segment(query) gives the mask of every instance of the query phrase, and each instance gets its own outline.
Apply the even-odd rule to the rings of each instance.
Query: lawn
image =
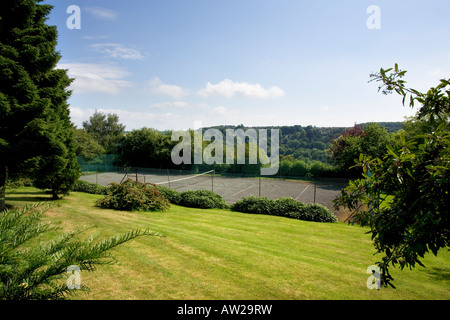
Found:
[[[205,210],[188,208],[172,205],[169,211],[163,213],[157,212],[134,213],[97,208],[93,205],[100,196],[74,192],[69,196],[57,202],[61,205],[48,211],[46,217],[60,224],[63,229],[69,230],[89,225],[96,225],[87,232],[101,238],[139,228],[162,232],[166,237],[141,237],[119,246],[113,253],[118,260],[115,264],[100,267],[93,273],[82,272],[82,283],[90,288],[90,292],[79,292],[70,299],[155,299],[159,300],[176,299],[230,299],[234,300],[249,299],[255,300],[276,299],[290,300],[313,299],[450,299],[450,252],[441,249],[437,257],[429,254],[424,261],[426,268],[418,267],[413,270],[393,270],[394,283],[398,289],[369,290],[366,285],[368,275],[365,270],[377,260],[367,229],[342,223],[324,223],[308,222],[274,216],[255,215],[232,212],[228,210]],[[17,206],[50,198],[41,191],[33,188],[22,188],[6,192],[8,204]]]

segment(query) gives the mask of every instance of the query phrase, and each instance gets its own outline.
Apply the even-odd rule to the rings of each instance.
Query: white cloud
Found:
[[[138,50],[114,43],[97,43],[90,46],[97,51],[107,55],[108,56],[113,58],[117,58],[133,60],[142,60],[144,57]]]
[[[447,78],[448,78],[449,73],[445,72],[442,68],[433,68],[435,69],[426,72],[427,76],[440,79]]]
[[[156,94],[164,95],[173,99],[179,99],[189,94],[188,90],[176,85],[165,84],[158,78],[156,77],[149,82],[150,88],[151,93]]]
[[[88,120],[89,116],[90,116],[88,112],[87,111],[80,108],[76,107],[69,106],[71,121],[77,125],[77,126],[81,127],[82,122]]]
[[[231,98],[236,95],[240,95],[246,97],[260,99],[268,99],[282,97],[285,95],[284,91],[278,87],[274,86],[268,89],[263,88],[260,84],[252,84],[245,82],[234,82],[229,79],[226,79],[221,82],[217,84],[212,84],[209,82],[207,83],[205,88],[199,91],[198,94],[203,97],[216,96],[221,96],[227,98]]]
[[[66,63],[64,64],[58,64],[57,68],[64,69],[68,69],[68,76],[75,79],[73,83],[72,82],[71,88],[76,94],[85,93],[100,92],[112,94],[120,93],[123,89],[131,86],[131,82],[121,79],[129,75],[129,73],[122,69],[116,66],[99,64],[85,63]]]
[[[183,101],[172,101],[174,102],[169,102],[155,103],[150,106],[151,109],[165,109],[173,107],[173,108],[184,109],[188,108],[188,103]]]
[[[144,127],[150,128],[154,128],[160,130],[164,130],[172,128],[179,129],[183,123],[184,119],[183,115],[178,113],[164,112],[165,113],[148,112],[136,111],[132,110],[114,109],[106,109],[100,108],[96,111],[109,114],[110,113],[117,114],[119,117],[119,121],[126,126],[126,130],[140,129]],[[94,109],[89,109],[88,115],[87,120],[95,111]]]
[[[211,113],[211,114],[221,116],[226,116],[230,114],[229,110],[225,107],[221,106],[217,107],[212,108]]]
[[[114,20],[118,17],[118,13],[117,12],[110,9],[108,9],[100,7],[87,7],[83,9],[94,16],[94,17],[105,20]]]

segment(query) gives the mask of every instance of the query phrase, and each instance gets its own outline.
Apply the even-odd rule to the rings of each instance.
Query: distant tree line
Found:
[[[280,130],[280,146],[279,169],[277,176],[282,177],[356,177],[360,174],[359,169],[351,168],[360,153],[375,156],[384,151],[396,132],[402,127],[402,123],[369,123],[356,125],[352,128],[336,127],[292,126],[272,127]],[[194,164],[193,160],[188,164],[174,165],[171,158],[171,151],[179,141],[171,141],[172,131],[160,131],[150,128],[142,128],[126,132],[117,115],[113,114],[105,114],[96,111],[88,121],[83,122],[83,129],[74,128],[74,136],[77,147],[77,155],[87,162],[95,163],[100,155],[107,153],[115,155],[114,165],[119,166],[191,170],[200,172],[215,169],[217,173],[244,174],[259,174],[260,165],[248,164],[248,160],[250,144],[248,140],[244,141],[246,152],[246,164],[226,164],[225,158],[222,164]],[[251,128],[241,125],[237,126],[216,126],[211,128],[219,130],[225,138],[227,129],[241,129],[245,131],[249,129],[260,129],[255,127]],[[203,141],[202,150],[211,142]],[[190,130],[191,138],[195,131]],[[268,150],[270,150],[270,141],[268,141]],[[192,144],[192,158],[194,153]],[[223,154],[226,154],[224,145]]]

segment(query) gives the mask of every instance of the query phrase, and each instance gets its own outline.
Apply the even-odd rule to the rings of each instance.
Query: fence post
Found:
[[[171,187],[170,184],[170,176],[169,169],[167,169],[167,174],[169,189]]]
[[[261,173],[259,173],[259,197],[261,197]]]
[[[317,180],[315,177],[314,182],[315,180],[314,189],[314,205],[316,202],[316,196],[317,184]]]

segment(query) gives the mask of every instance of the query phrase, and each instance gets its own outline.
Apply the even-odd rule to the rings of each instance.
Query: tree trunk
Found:
[[[58,200],[59,198],[58,194],[58,190],[54,189],[52,189],[52,200]]]
[[[3,211],[7,209],[6,204],[6,198],[5,200],[6,194],[6,186],[7,172],[7,168],[8,167],[4,166],[0,168],[0,212]]]

